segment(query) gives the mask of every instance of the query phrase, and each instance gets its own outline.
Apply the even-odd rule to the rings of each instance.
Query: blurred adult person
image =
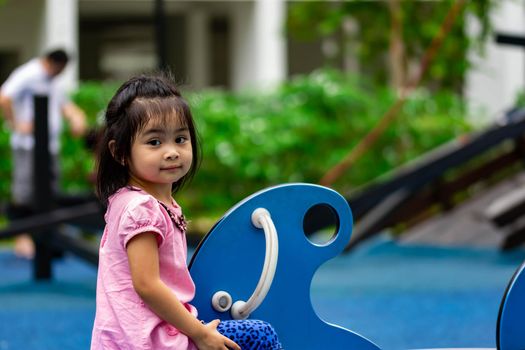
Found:
[[[82,136],[86,131],[87,126],[85,114],[79,107],[70,100],[56,79],[68,64],[69,57],[65,50],[57,49],[48,52],[42,56],[34,58],[14,70],[0,88],[0,104],[7,126],[10,131],[10,144],[12,152],[12,159],[11,202],[7,215],[10,220],[18,219],[32,215],[34,196],[33,176],[38,173],[33,167],[33,160],[34,138],[33,134],[35,113],[33,99],[35,95],[48,95],[48,111],[49,149],[52,165],[53,191],[58,189],[59,149],[60,133],[62,129],[62,117],[69,122],[69,129],[74,136]],[[29,234],[23,234],[15,238],[15,254],[28,258],[32,258],[34,254],[34,244]]]

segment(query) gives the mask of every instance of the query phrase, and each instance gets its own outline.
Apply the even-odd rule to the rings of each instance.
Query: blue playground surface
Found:
[[[329,261],[319,269],[312,283],[312,301],[315,309],[324,320],[350,329],[366,337],[383,349],[390,350],[424,348],[475,347],[496,348],[496,324],[499,306],[506,287],[514,272],[525,258],[525,250],[521,249],[503,253],[495,249],[480,249],[440,247],[400,244],[385,235],[362,244],[350,253]],[[88,349],[95,309],[96,268],[68,255],[54,263],[54,279],[49,282],[36,282],[32,280],[31,262],[17,258],[9,250],[0,250],[0,266],[1,270],[0,289],[0,350],[13,349]]]

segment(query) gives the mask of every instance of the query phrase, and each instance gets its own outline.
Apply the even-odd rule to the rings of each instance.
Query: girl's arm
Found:
[[[204,325],[188,311],[171,290],[160,278],[157,240],[155,233],[145,232],[134,237],[127,243],[127,252],[133,285],[137,293],[150,308],[161,318],[174,326],[193,340],[199,350],[210,349],[231,349],[240,350],[239,346],[228,338],[222,335],[216,330],[218,324],[217,320]]]

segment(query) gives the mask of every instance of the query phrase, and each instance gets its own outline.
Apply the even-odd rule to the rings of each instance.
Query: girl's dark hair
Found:
[[[131,78],[120,87],[110,101],[105,114],[105,125],[98,145],[96,169],[96,193],[103,204],[107,206],[108,198],[119,189],[126,186],[129,180],[129,171],[127,161],[131,155],[131,147],[135,137],[151,118],[155,118],[160,125],[164,125],[175,118],[189,129],[191,140],[193,161],[189,171],[185,176],[172,185],[172,193],[177,192],[186,183],[193,178],[200,163],[200,150],[194,121],[188,103],[184,100],[172,79],[165,74],[157,75],[142,75]],[[116,143],[112,153],[109,147],[109,143],[112,139]]]

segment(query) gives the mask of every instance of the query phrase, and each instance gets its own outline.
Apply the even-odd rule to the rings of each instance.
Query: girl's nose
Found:
[[[169,160],[173,160],[179,158],[179,153],[176,147],[170,147],[170,149],[166,152],[165,157],[165,158]]]

